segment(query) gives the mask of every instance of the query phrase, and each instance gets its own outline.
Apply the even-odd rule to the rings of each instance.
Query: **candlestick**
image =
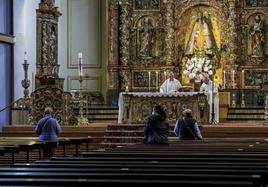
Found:
[[[159,81],[158,75],[159,77],[158,71],[156,71],[156,92],[158,92],[158,81],[159,83],[158,79]]]
[[[235,88],[235,70],[232,70],[232,86],[234,90]]]
[[[223,88],[225,91],[226,87],[226,73],[224,69],[223,74]]]
[[[150,85],[151,79],[151,72],[150,71],[148,72],[149,76],[149,93],[150,91],[150,87],[151,83]]]
[[[21,81],[22,86],[24,89],[24,98],[29,98],[29,89],[28,89],[30,85],[30,80],[28,80],[28,71],[29,63],[28,65],[27,61],[25,57],[24,62],[22,65],[23,65],[24,73],[24,80]],[[25,53],[26,55],[26,52]]]
[[[245,86],[244,77],[244,70],[242,70],[242,75],[241,79],[242,83],[241,82],[242,85],[241,86],[243,90]]]
[[[32,72],[32,93],[34,90],[34,72]]]
[[[83,72],[82,61],[82,52],[79,52],[78,54],[78,58],[79,72],[79,76],[83,76]]]

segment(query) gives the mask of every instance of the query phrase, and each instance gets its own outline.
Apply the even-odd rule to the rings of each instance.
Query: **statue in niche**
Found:
[[[204,16],[202,12],[198,12],[198,17],[194,24],[186,49],[185,54],[189,56],[194,55],[202,56],[215,54],[217,51],[217,47],[214,36],[212,30],[212,23],[211,25],[210,19],[205,16]]]
[[[138,36],[139,41],[138,50],[138,56],[143,57],[152,57],[153,55],[154,36],[154,28],[151,19],[150,19],[147,17],[146,16],[143,20],[143,21],[142,25],[140,29],[138,29],[138,33],[139,37]]]
[[[50,63],[52,64],[56,64],[56,34],[55,27],[53,26],[51,26],[51,33],[49,42],[50,52],[51,57],[50,55],[51,60]]]
[[[253,57],[264,57],[265,41],[264,35],[264,31],[263,22],[260,15],[256,15],[254,18],[254,22],[250,28],[249,48],[249,55],[251,55]]]

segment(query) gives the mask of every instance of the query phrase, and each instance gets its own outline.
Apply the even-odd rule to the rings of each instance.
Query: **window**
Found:
[[[5,34],[12,35],[12,5],[12,1],[10,0],[0,0],[0,33]]]
[[[4,109],[6,107],[11,103],[12,95],[12,85],[13,87],[12,78],[12,68],[13,60],[12,62],[13,47],[13,43],[14,37],[12,36],[13,32],[13,0],[0,0],[0,68],[0,86],[1,90],[0,95],[0,109]],[[6,125],[10,124],[10,108],[8,108],[0,112],[0,126]]]

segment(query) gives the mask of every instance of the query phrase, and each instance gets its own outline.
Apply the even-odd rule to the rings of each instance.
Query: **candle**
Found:
[[[27,52],[25,50],[24,55],[24,63],[27,64]]]
[[[241,82],[242,86],[241,84],[242,89],[243,89],[245,85],[243,84],[245,84],[244,81],[244,70],[242,70],[242,79],[241,77],[242,84]]]
[[[159,77],[158,72],[157,70],[156,73],[156,91],[158,91],[158,81],[159,83],[158,79],[159,81],[158,75]]]
[[[225,91],[226,85],[226,73],[224,69],[223,74],[223,88]]]
[[[126,93],[129,92],[129,89],[127,84],[126,87],[125,91]]]
[[[150,71],[148,72],[149,76],[149,90],[150,92],[150,88],[151,76],[151,72]]]
[[[83,72],[82,63],[82,52],[79,52],[78,54],[78,58],[79,72],[79,76],[83,76]]]
[[[166,83],[167,79],[167,73],[168,72],[164,71],[165,83],[166,86],[164,87],[166,87],[165,92],[167,92],[167,81]]]
[[[235,87],[235,70],[232,70],[232,86],[234,90]]]

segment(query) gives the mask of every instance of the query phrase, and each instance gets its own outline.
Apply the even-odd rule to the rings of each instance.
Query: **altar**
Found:
[[[170,123],[175,123],[177,118],[181,116],[182,111],[187,108],[192,109],[193,116],[196,120],[202,124],[208,124],[208,108],[207,97],[203,93],[199,92],[182,92],[170,93],[148,92],[121,92],[119,97],[118,106],[119,104],[118,124],[126,123],[129,124],[140,124],[145,122],[147,118],[152,112],[153,106],[160,105],[164,107],[167,111],[167,121]]]

